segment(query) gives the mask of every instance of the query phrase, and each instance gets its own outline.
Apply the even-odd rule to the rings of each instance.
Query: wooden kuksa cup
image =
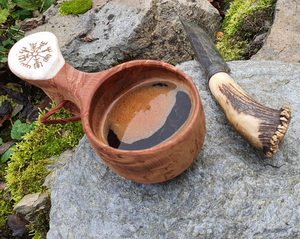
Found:
[[[86,134],[90,142],[105,163],[116,173],[128,179],[141,183],[157,183],[169,180],[177,176],[187,169],[196,158],[203,144],[205,133],[205,116],[198,92],[191,78],[175,67],[164,62],[151,60],[140,60],[130,61],[101,72],[93,73],[82,72],[75,69],[65,61],[60,51],[56,36],[49,32],[40,32],[28,36],[22,39],[14,45],[9,54],[8,61],[11,71],[16,75],[27,82],[40,88],[53,100],[57,103],[58,108],[62,106],[69,109],[74,115],[80,117]],[[108,106],[119,96],[121,92],[129,88],[140,80],[145,79],[154,72],[177,80],[183,83],[189,91],[192,104],[191,113],[185,124],[175,135],[163,142],[150,148],[141,150],[121,150],[109,146],[104,139],[96,134],[103,120],[104,113]],[[76,117],[69,119],[63,119],[58,122],[77,120]]]

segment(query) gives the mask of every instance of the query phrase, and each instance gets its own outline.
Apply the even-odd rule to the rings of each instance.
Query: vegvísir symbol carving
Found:
[[[39,69],[37,68],[43,67],[43,62],[48,62],[52,55],[50,54],[52,50],[50,46],[47,46],[48,42],[41,41],[39,44],[37,42],[33,43],[29,43],[29,47],[24,47],[19,51],[19,55],[18,59],[22,66],[27,67],[25,68],[31,69],[31,67],[34,67],[34,69]]]

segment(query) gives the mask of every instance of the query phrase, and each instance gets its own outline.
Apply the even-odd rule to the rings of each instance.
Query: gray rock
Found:
[[[59,169],[63,168],[71,158],[73,154],[74,150],[67,150],[61,154],[58,158],[54,157],[52,157],[49,159],[55,161],[49,165],[48,165],[47,169],[51,172],[46,176],[43,186],[49,189],[53,186],[52,185],[56,179]]]
[[[276,4],[275,17],[269,36],[268,36],[264,45],[258,53],[252,57],[252,59],[259,60],[263,59],[266,60],[280,60],[290,62],[300,62],[300,27],[300,10],[299,6],[300,4],[300,0],[287,1],[285,0],[278,0]]]
[[[20,215],[9,215],[7,221],[7,225],[11,231],[11,236],[16,237],[22,237],[26,238],[26,234],[28,234],[28,231],[25,225],[29,223],[24,219],[24,217]],[[3,236],[3,239],[7,238],[3,235],[1,233],[1,236]]]
[[[110,1],[97,1],[99,4],[94,4],[95,8],[84,14],[76,17],[72,16],[63,17],[58,15],[58,7],[54,8],[47,13],[48,18],[48,23],[38,27],[29,33],[40,31],[50,31],[54,33],[58,36],[62,52],[67,61],[75,67],[85,71],[99,71],[108,68],[114,64],[135,58],[158,59],[166,61],[175,64],[192,58],[192,53],[191,49],[179,20],[179,16],[192,20],[207,27],[212,36],[220,27],[221,17],[215,8],[206,0],[174,0],[170,1],[162,0],[132,0],[128,1],[118,0],[112,0]],[[89,35],[95,39],[91,42],[83,41],[81,36],[85,34]]]
[[[300,118],[300,100],[299,96],[300,82],[300,66],[278,62],[256,61],[231,62],[232,74],[242,87],[261,102],[272,107],[279,108],[283,104],[289,104],[294,111],[290,127],[279,151],[273,159],[266,159],[241,138],[231,127],[207,88],[206,81],[203,77],[197,63],[192,61],[178,66],[191,76],[197,84],[205,108],[207,133],[204,147],[198,158],[188,170],[175,179],[165,183],[153,185],[140,185],[124,179],[110,171],[94,152],[86,138],[82,139],[73,157],[64,168],[59,171],[57,179],[53,185],[51,197],[50,229],[47,239],[87,238],[108,239],[127,238],[241,238],[300,238],[300,150],[299,146]]]
[[[93,12],[91,11],[88,12],[79,16],[67,15],[69,16],[61,16],[59,13],[59,6],[51,6],[44,14],[46,24],[41,25],[34,29],[25,33],[28,35],[36,32],[45,31],[49,31],[53,33],[57,36],[58,40],[59,46],[62,47],[69,43],[75,38],[83,34],[92,29],[93,25]]]
[[[23,215],[26,220],[30,222],[34,222],[35,216],[36,211],[42,210],[48,207],[49,201],[49,197],[48,193],[35,193],[33,194],[29,194],[23,197],[19,203],[14,207],[14,211],[19,214]]]

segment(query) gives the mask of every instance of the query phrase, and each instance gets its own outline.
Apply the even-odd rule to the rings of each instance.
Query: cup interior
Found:
[[[110,72],[105,78],[94,94],[89,111],[89,122],[92,131],[100,143],[104,143],[107,147],[108,145],[104,124],[109,110],[112,104],[126,92],[143,82],[159,80],[182,84],[188,93],[191,101],[191,107],[190,114],[183,128],[187,126],[190,119],[193,114],[195,107],[195,103],[199,97],[192,80],[176,68],[170,65],[164,63],[163,65],[155,64],[128,64],[128,66],[125,64],[117,67]]]

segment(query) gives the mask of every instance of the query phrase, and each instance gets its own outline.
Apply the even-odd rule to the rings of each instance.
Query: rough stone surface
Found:
[[[11,236],[16,237],[22,237],[26,238],[27,231],[26,224],[28,224],[28,223],[23,216],[19,215],[9,215],[8,217],[7,224],[10,229],[12,233]],[[1,234],[0,234],[3,238],[3,239],[7,238]]]
[[[283,104],[289,104],[293,110],[293,117],[290,127],[277,155],[272,159],[266,159],[242,139],[231,127],[207,88],[197,63],[193,61],[182,64],[180,68],[192,76],[198,87],[205,108],[207,133],[203,150],[191,168],[177,178],[166,183],[154,185],[141,185],[125,180],[111,172],[94,152],[86,138],[83,138],[72,158],[63,169],[59,171],[57,179],[53,185],[51,197],[52,202],[50,228],[47,239],[88,238],[144,238],[275,238],[300,238],[300,150],[299,146],[300,118],[300,100],[299,96],[300,82],[300,66],[278,62],[243,61],[230,63],[233,75],[239,84],[247,91],[261,102],[269,106],[279,108]]]
[[[88,12],[79,16],[67,15],[69,16],[60,16],[58,6],[52,6],[44,14],[45,18],[44,20],[46,23],[26,33],[28,35],[36,32],[45,31],[49,31],[53,33],[57,36],[60,48],[64,46],[80,35],[84,34],[87,31],[92,28],[93,24],[93,12],[91,11]]]
[[[262,59],[269,60],[280,60],[290,62],[300,62],[300,27],[300,0],[287,1],[285,0],[278,0],[276,4],[275,18],[269,36],[268,36],[264,45],[260,51],[255,55],[251,58],[258,60]]]
[[[50,172],[45,179],[43,186],[47,187],[49,189],[51,188],[58,174],[59,169],[62,169],[67,163],[71,158],[74,152],[73,150],[66,150],[66,151],[62,153],[59,157],[60,158],[50,158],[50,160],[56,161],[52,164],[48,165],[47,169],[50,171]]]
[[[212,36],[220,27],[221,18],[217,10],[206,0],[174,0],[170,1],[162,0],[132,0],[128,1],[118,0],[112,0],[108,1],[100,1],[93,9],[86,13],[77,17],[71,16],[63,17],[58,15],[58,7],[54,8],[47,13],[48,18],[48,23],[38,27],[27,34],[39,31],[50,31],[54,33],[58,36],[62,52],[67,61],[75,67],[85,71],[99,71],[108,68],[113,64],[128,60],[135,58],[154,59],[159,59],[172,63],[176,63],[191,59],[192,53],[191,49],[179,20],[179,16],[192,20],[207,27]],[[90,42],[83,41],[81,37],[85,34],[90,35],[94,40]]]
[[[23,197],[20,202],[16,205],[15,204],[14,210],[15,212],[20,214],[24,216],[26,220],[30,222],[34,221],[35,211],[37,211],[41,210],[46,207],[46,206],[49,202],[49,197],[48,193],[35,193],[33,194],[29,194]]]

